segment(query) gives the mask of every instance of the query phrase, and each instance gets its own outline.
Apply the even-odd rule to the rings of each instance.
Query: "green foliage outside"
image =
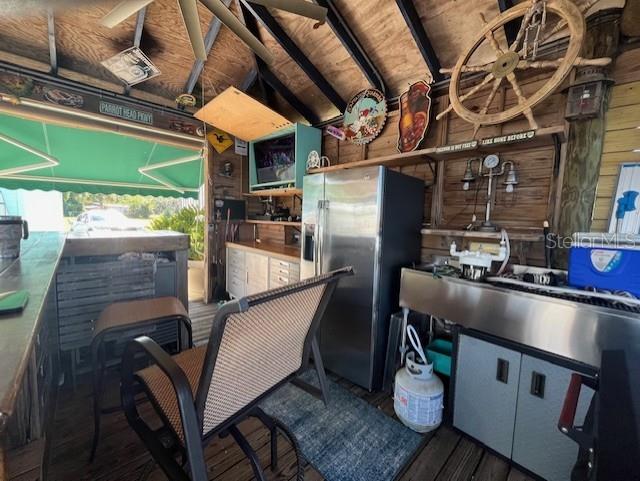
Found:
[[[170,215],[176,213],[181,209],[183,204],[180,199],[170,198],[160,198],[147,196],[135,195],[99,194],[67,192],[63,194],[63,209],[65,217],[76,217],[82,213],[88,207],[106,207],[121,206],[125,207],[124,214],[131,218],[142,219],[146,219],[156,215]]]
[[[190,235],[189,260],[203,260],[204,256],[204,214],[203,210],[193,207],[186,207],[176,213],[169,215],[160,215],[152,219],[149,228],[153,230],[170,230],[179,232]]]

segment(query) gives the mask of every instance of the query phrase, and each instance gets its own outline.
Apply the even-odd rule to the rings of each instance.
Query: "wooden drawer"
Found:
[[[245,296],[245,284],[244,279],[239,279],[235,277],[228,277],[228,281],[227,290],[232,297],[239,298]]]
[[[289,276],[286,276],[280,275],[276,273],[272,273],[270,276],[270,280],[269,287],[272,288],[281,287],[289,284],[290,283]]]
[[[227,250],[228,261],[229,265],[237,266],[242,269],[244,269],[245,259],[245,253],[238,249],[228,247]]]
[[[292,262],[291,267],[289,274],[289,279],[290,283],[294,283],[299,281],[300,279],[300,268],[299,264],[293,264]]]

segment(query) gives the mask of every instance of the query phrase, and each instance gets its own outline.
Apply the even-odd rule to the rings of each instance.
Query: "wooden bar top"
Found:
[[[50,286],[54,279],[55,273],[63,250],[65,238],[63,233],[52,232],[42,233],[34,232],[22,244],[21,256],[17,259],[1,259],[0,264],[0,293],[9,291],[26,289],[29,293],[29,299],[25,309],[21,313],[0,315],[0,431],[2,431],[5,421],[12,413],[19,387],[28,362],[29,357],[43,312],[46,297]]]
[[[291,262],[300,263],[300,248],[296,246],[267,243],[260,243],[252,241],[239,241],[235,242],[226,242],[227,247],[237,248],[249,251],[252,251],[278,258]]]
[[[156,252],[185,250],[189,248],[189,235],[168,231],[96,231],[76,233],[77,232],[69,232],[64,250],[64,256],[79,256],[112,255],[122,254],[128,252]]]

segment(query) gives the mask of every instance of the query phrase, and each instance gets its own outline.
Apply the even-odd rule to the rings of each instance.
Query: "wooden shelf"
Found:
[[[428,148],[406,153],[400,153],[352,162],[334,165],[327,167],[308,170],[308,174],[315,173],[328,172],[363,167],[383,165],[389,167],[397,167],[417,164],[427,159],[436,160],[444,160],[451,157],[464,155],[465,153],[474,154],[472,153],[493,152],[515,144],[528,143],[538,140],[550,140],[553,135],[559,136],[561,141],[565,140],[565,126],[556,126],[538,129],[533,138],[486,146],[479,146],[475,148],[445,152],[439,151],[439,147]]]
[[[279,221],[258,220],[250,219],[249,219],[244,222],[251,224],[256,224],[275,225],[279,225],[292,227],[296,227],[300,228],[301,226],[301,222]]]
[[[243,193],[244,196],[253,197],[284,197],[297,196],[302,196],[302,189],[292,188],[281,188],[279,189],[268,189],[246,193]]]
[[[501,232],[488,232],[445,229],[421,229],[421,235],[429,235],[445,237],[457,237],[478,239],[501,240]],[[541,242],[545,239],[543,233],[529,232],[507,231],[510,241],[537,242]]]

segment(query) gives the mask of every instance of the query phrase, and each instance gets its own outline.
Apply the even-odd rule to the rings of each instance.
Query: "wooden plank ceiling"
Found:
[[[332,0],[388,86],[387,98],[397,97],[413,81],[432,78],[429,70],[414,41],[395,0]],[[58,75],[121,93],[124,88],[99,62],[132,45],[136,19],[134,15],[113,29],[102,27],[99,21],[117,1],[105,0],[54,12],[58,57]],[[162,74],[133,88],[130,95],[172,106],[177,95],[184,92],[194,59],[181,19],[176,0],[156,0],[147,7],[141,44],[142,49],[160,69]],[[358,66],[327,23],[314,29],[315,21],[274,9],[268,10],[300,49],[343,99],[347,100],[360,90],[369,87],[369,83]],[[494,0],[475,0],[472,13],[468,2],[452,0],[414,0],[415,9],[442,66],[452,66],[481,27],[480,12],[489,20],[499,13],[498,2]],[[46,71],[50,65],[46,10],[31,10],[18,15],[1,15],[0,20],[0,60]],[[209,100],[231,85],[240,87],[255,65],[253,53],[226,28],[222,26],[194,92],[199,96],[204,88],[204,100]],[[274,62],[270,69],[287,88],[321,120],[333,119],[340,112],[261,24],[259,30],[261,39],[274,55]],[[294,121],[300,118],[278,93],[272,97],[272,106]],[[203,35],[214,16],[200,3],[199,12]],[[625,0],[601,0],[594,9],[623,5]],[[238,0],[232,0],[231,10],[240,17]],[[478,52],[478,62],[483,61],[484,53]]]

